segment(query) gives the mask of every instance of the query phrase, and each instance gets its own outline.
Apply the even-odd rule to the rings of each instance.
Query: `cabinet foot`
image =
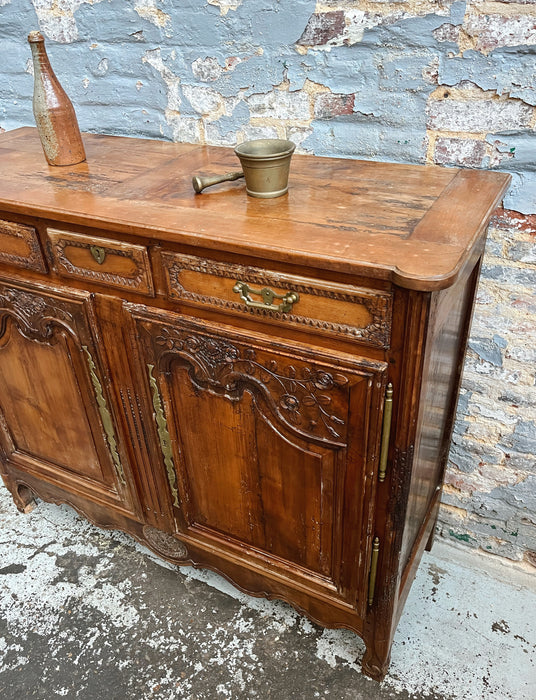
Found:
[[[383,680],[389,667],[391,652],[390,647],[385,655],[379,655],[376,650],[371,647],[367,646],[366,650],[362,659],[362,671],[364,675],[366,675],[379,682]]]
[[[437,518],[436,519],[432,528],[426,544],[425,546],[425,550],[429,552],[432,550],[433,542],[434,542],[436,526]]]
[[[26,514],[30,513],[37,505],[35,497],[32,491],[26,486],[22,484],[19,485],[8,482],[4,479],[7,487],[10,491],[15,505],[20,512]]]

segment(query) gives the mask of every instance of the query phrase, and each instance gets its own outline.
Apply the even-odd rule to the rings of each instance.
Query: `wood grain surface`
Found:
[[[157,230],[159,239],[265,258],[389,280],[407,288],[433,291],[453,284],[466,256],[470,253],[481,228],[502,197],[511,178],[508,174],[373,162],[293,156],[288,195],[268,201],[247,197],[243,182],[228,183],[196,196],[190,183],[193,174],[223,173],[237,166],[232,149],[86,134],[87,162],[57,170],[45,164],[36,129],[24,128],[0,135],[0,155],[3,165],[0,177],[0,207],[84,225],[100,220],[111,230],[143,235]]]

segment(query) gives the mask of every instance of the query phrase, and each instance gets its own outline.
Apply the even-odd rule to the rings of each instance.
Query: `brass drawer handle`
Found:
[[[93,257],[98,264],[102,264],[104,261],[106,256],[106,252],[104,248],[96,245],[90,245],[90,251]]]
[[[299,302],[299,294],[296,292],[287,292],[282,295],[278,294],[270,289],[265,287],[260,290],[253,289],[243,282],[237,281],[233,287],[233,291],[238,294],[248,307],[271,310],[271,311],[288,312],[292,311],[293,304]],[[251,299],[251,293],[262,297],[263,302],[258,302]],[[280,304],[273,304],[274,299],[278,299],[282,300]]]

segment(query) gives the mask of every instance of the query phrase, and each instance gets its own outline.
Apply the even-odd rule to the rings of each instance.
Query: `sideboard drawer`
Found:
[[[15,266],[40,272],[46,272],[46,266],[41,252],[36,229],[32,226],[0,219],[0,262]]]
[[[50,248],[55,269],[59,274],[127,290],[149,296],[154,296],[154,291],[148,254],[144,246],[57,229],[49,228],[47,232],[50,243]]]
[[[207,307],[239,315],[249,313],[263,318],[268,322],[311,330],[318,333],[343,337],[381,348],[389,347],[391,329],[392,295],[387,291],[369,289],[271,271],[255,267],[223,262],[163,250],[161,257],[169,297],[194,305]]]

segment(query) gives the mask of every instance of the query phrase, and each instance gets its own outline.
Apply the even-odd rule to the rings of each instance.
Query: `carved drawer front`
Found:
[[[214,308],[238,315],[251,314],[280,325],[289,325],[328,335],[342,336],[369,345],[385,348],[389,346],[391,328],[392,298],[389,292],[367,289],[286,274],[254,267],[215,261],[163,250],[161,255],[169,296],[191,304]]]
[[[92,281],[96,283],[123,289],[149,296],[155,296],[147,251],[144,246],[81,234],[57,229],[49,228],[47,232],[50,244],[54,265],[58,273],[73,278]]]
[[[46,266],[41,251],[36,230],[32,226],[0,219],[0,261],[12,265],[41,272],[46,272]]]

